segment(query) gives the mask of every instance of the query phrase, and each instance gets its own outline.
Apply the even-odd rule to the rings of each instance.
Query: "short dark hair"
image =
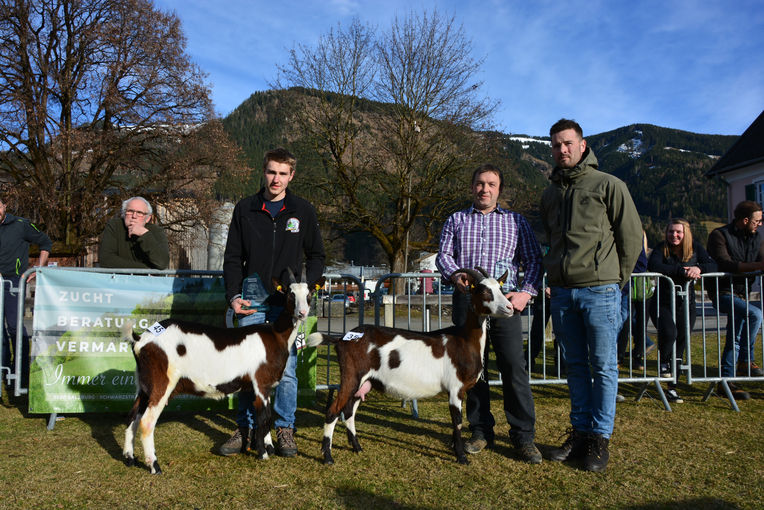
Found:
[[[503,189],[504,181],[503,174],[501,170],[495,166],[490,164],[483,164],[476,169],[473,173],[471,183],[473,185],[478,175],[487,172],[492,172],[498,175],[500,182],[499,191],[501,192]]]
[[[297,161],[295,156],[287,150],[281,147],[269,150],[265,154],[263,164],[263,169],[264,171],[269,161],[274,161],[278,163],[287,164],[290,166],[290,172],[295,172]]]
[[[550,129],[550,137],[556,133],[569,129],[573,129],[578,134],[580,138],[583,138],[583,132],[581,127],[575,120],[563,118],[557,121]]]
[[[734,213],[734,217],[735,221],[740,221],[747,218],[751,218],[755,212],[762,211],[762,206],[758,203],[753,201],[747,200],[739,203],[735,208]]]

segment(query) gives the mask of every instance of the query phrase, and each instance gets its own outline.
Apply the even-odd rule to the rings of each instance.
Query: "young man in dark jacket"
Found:
[[[2,345],[2,366],[11,368],[11,343],[15,341],[17,334],[19,284],[21,275],[28,269],[29,255],[29,243],[36,244],[40,247],[39,266],[46,266],[52,245],[50,238],[42,232],[29,220],[6,213],[6,204],[0,199],[0,274],[3,280],[9,281],[11,285],[3,284],[4,302],[4,317]],[[21,387],[28,387],[29,361],[29,341],[26,330],[22,325],[23,337],[21,358],[22,364]],[[33,279],[36,273],[31,273],[27,281]],[[18,359],[18,353],[14,353],[14,359]]]
[[[544,258],[551,294],[551,308],[554,332],[560,343],[566,365],[571,404],[570,416],[572,431],[562,446],[551,453],[550,459],[557,461],[583,459],[585,470],[603,471],[609,459],[608,442],[613,429],[618,380],[617,357],[617,337],[621,324],[621,290],[628,281],[642,247],[642,226],[634,204],[624,183],[613,176],[599,171],[596,157],[586,145],[581,128],[574,120],[561,119],[550,128],[553,158],[557,164],[550,177],[551,183],[542,196],[541,206],[543,226],[549,239],[550,250]]]
[[[754,357],[755,340],[762,322],[762,312],[757,301],[749,301],[749,295],[755,276],[741,276],[730,279],[721,277],[718,282],[710,280],[707,289],[708,294],[717,310],[728,315],[726,340],[722,355],[721,377],[745,376],[763,376],[764,372],[755,362]],[[708,254],[717,262],[719,271],[738,274],[764,270],[764,244],[757,228],[762,224],[762,205],[752,201],[743,201],[736,206],[732,223],[714,230],[709,236],[707,244]],[[751,397],[748,393],[730,384],[730,388],[735,398],[746,400]],[[731,319],[734,314],[734,323]]]
[[[325,255],[315,210],[309,202],[291,193],[287,188],[295,174],[296,158],[284,148],[266,151],[263,168],[265,185],[257,194],[241,200],[234,209],[227,240],[223,267],[227,298],[234,312],[241,317],[255,313],[251,302],[242,298],[242,283],[246,277],[257,274],[268,292],[266,321],[273,322],[284,307],[284,296],[272,287],[272,278],[281,279],[289,268],[298,278],[305,263],[307,282],[318,281],[323,272]],[[293,435],[297,403],[296,348],[293,346],[282,378],[276,389],[273,406],[277,436],[277,454],[287,457],[296,456],[297,448]],[[242,391],[239,395],[239,407],[237,415],[238,430],[220,449],[221,454],[230,456],[245,450],[254,424],[253,392]]]

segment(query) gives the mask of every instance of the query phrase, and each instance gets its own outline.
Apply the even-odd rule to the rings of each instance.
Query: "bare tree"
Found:
[[[315,196],[340,231],[367,231],[379,242],[394,271],[406,271],[408,250],[436,247],[441,222],[465,196],[465,186],[454,190],[451,177],[466,175],[475,164],[474,155],[483,152],[482,139],[472,133],[472,129],[485,129],[497,104],[480,97],[481,82],[474,80],[482,62],[471,58],[471,45],[453,19],[434,12],[394,20],[389,30],[378,36],[376,30],[355,20],[346,30],[339,26],[321,38],[315,48],[301,45],[292,50],[289,62],[280,68],[278,87],[302,87],[295,100],[304,102],[296,110],[302,128],[310,134],[326,171],[323,181],[315,184],[323,192]]]
[[[204,220],[204,214],[213,208],[207,203],[214,198],[215,181],[225,172],[238,179],[237,151],[215,119],[204,74],[191,62],[185,51],[186,42],[177,16],[156,10],[150,0],[0,0],[0,171],[26,212],[30,210],[53,238],[64,242],[75,253],[94,241],[118,202],[128,196],[142,194],[165,208],[172,223],[188,225]]]

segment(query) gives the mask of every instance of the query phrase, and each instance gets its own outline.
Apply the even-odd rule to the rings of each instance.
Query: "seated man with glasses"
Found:
[[[758,231],[762,221],[762,205],[752,201],[744,201],[735,206],[733,223],[713,230],[709,236],[707,244],[708,254],[717,262],[719,271],[736,275],[731,277],[722,277],[717,281],[713,279],[707,282],[707,292],[717,310],[728,315],[726,339],[721,358],[722,364],[721,377],[749,376],[762,377],[764,372],[756,363],[754,357],[757,335],[762,322],[762,311],[758,300],[751,300],[750,295],[756,276],[749,273],[764,271],[764,241]],[[746,400],[750,397],[749,393],[729,383],[733,396],[737,399]]]
[[[99,262],[101,267],[108,268],[129,268],[166,269],[169,264],[169,251],[167,238],[162,228],[158,225],[149,223],[152,218],[152,208],[148,201],[142,197],[133,197],[122,202],[121,217],[115,217],[109,220],[102,235],[99,250]]]

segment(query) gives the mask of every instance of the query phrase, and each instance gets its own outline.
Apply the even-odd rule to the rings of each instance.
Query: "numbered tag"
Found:
[[[150,326],[147,330],[152,332],[154,336],[158,336],[165,332],[166,329],[158,322],[155,322],[154,324]]]
[[[298,351],[302,349],[307,346],[306,341],[305,333],[303,332],[299,332],[296,337],[295,342],[295,346],[297,351]]]
[[[356,341],[364,335],[365,334],[361,332],[357,332],[349,331],[343,336],[342,340],[345,341]]]

